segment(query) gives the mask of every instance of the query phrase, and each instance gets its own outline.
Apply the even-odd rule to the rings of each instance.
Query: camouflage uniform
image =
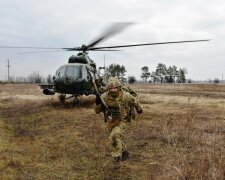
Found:
[[[131,88],[129,88],[131,87],[123,84],[121,87],[122,87],[122,90],[126,92],[131,94],[133,97],[137,98],[137,93]],[[130,106],[129,114],[131,118],[130,117],[129,121],[134,120],[135,120],[136,114],[135,116],[135,111],[134,106]],[[107,92],[108,91],[105,87],[102,91],[102,89],[99,91],[103,92]]]
[[[123,85],[122,87],[122,91],[123,89],[124,91],[129,93],[134,97],[136,98],[137,97],[137,93],[131,88],[129,87],[131,86]],[[135,120],[135,111],[133,105],[130,109],[130,113],[131,119],[129,120]]]
[[[118,87],[118,92],[116,95],[111,93],[109,90],[101,95],[102,100],[106,103],[110,110],[110,119],[108,122],[109,131],[110,133],[109,138],[112,150],[111,154],[114,158],[118,157],[122,158],[122,153],[126,150],[126,146],[122,140],[122,135],[124,134],[126,127],[126,123],[130,121],[131,117],[130,110],[134,107],[139,114],[142,113],[142,109],[139,103],[136,98],[135,98],[129,93],[122,90],[121,85],[118,79],[114,78],[110,78],[107,85],[108,90],[111,86]],[[96,103],[95,110],[96,113],[100,113],[100,112],[104,111],[104,106],[101,104]]]
[[[131,86],[123,85],[122,87],[122,91],[123,90],[130,93],[133,97],[137,97],[137,93],[131,88],[129,87]]]

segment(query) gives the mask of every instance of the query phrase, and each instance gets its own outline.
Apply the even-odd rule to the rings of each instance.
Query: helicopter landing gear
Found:
[[[78,96],[74,96],[74,98],[72,106],[74,106],[78,104],[79,102]]]
[[[72,105],[73,106],[77,105],[77,103],[78,105],[80,101],[78,97],[80,96],[78,95],[73,95],[66,97],[66,94],[61,94],[57,97],[59,97],[59,100],[62,105],[64,104],[66,99],[70,99],[73,98]]]
[[[78,95],[73,95],[66,97],[66,94],[60,94],[59,97],[60,103],[63,104],[64,104],[66,99],[70,99],[73,98],[72,105],[73,106],[77,105],[79,102]]]
[[[64,94],[60,94],[59,97],[60,103],[63,103],[61,104],[65,103],[66,95]]]

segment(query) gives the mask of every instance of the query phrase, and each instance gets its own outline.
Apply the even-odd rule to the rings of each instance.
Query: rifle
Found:
[[[104,116],[104,120],[106,123],[109,119],[108,114],[109,111],[110,113],[110,110],[106,103],[102,98],[99,92],[96,84],[94,80],[92,78],[92,83],[94,88],[96,92],[96,96],[98,96],[100,98],[101,102],[101,103],[104,107],[103,112]]]
[[[105,101],[102,99],[97,86],[95,81],[93,77],[92,78],[92,74],[88,71],[90,75],[92,84],[96,93],[96,97],[97,96],[100,98],[101,102],[101,103],[104,107],[103,111],[104,117],[104,122],[107,122],[109,119],[108,114],[110,111],[110,110]]]
[[[102,106],[103,105],[104,106],[103,110],[104,118],[104,122],[107,122],[109,119],[109,111],[110,111],[104,100],[101,98],[100,94],[96,93],[96,97],[97,96],[100,98]]]

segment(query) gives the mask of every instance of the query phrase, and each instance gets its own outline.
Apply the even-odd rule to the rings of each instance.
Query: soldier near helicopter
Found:
[[[110,142],[111,146],[111,154],[113,158],[113,163],[117,164],[121,163],[119,162],[125,160],[129,157],[129,152],[127,151],[126,146],[122,138],[126,128],[126,123],[130,121],[132,117],[131,116],[130,112],[131,108],[135,108],[138,114],[141,114],[143,111],[141,106],[137,99],[133,97],[130,93],[124,91],[120,82],[117,78],[112,77],[108,79],[107,87],[107,91],[102,94],[101,97],[97,95],[96,98],[95,112],[98,114],[98,113],[107,111],[108,121],[108,126],[110,134],[109,137]]]
[[[121,85],[122,90],[126,92],[131,94],[132,96],[136,98],[137,97],[137,93],[129,86],[123,83]],[[106,87],[106,84],[102,82],[104,81],[101,79],[100,78],[101,85],[99,90],[101,93],[109,91],[108,90]],[[129,116],[131,117],[130,120],[135,120],[135,111],[133,106],[131,106],[129,112]],[[119,81],[123,82],[122,80]]]

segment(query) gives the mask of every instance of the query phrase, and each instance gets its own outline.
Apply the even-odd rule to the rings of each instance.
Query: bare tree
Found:
[[[41,83],[42,77],[40,75],[38,71],[34,71],[33,73],[28,76],[28,78],[27,78],[29,83]]]

